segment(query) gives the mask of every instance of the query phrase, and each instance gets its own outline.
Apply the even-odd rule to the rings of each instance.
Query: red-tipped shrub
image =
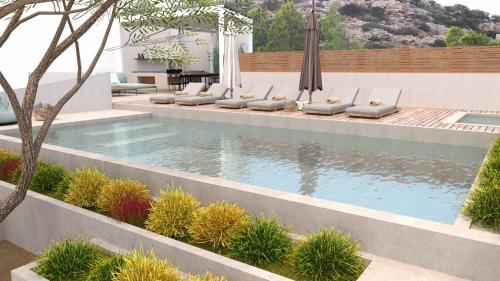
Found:
[[[12,176],[21,163],[21,160],[17,157],[5,157],[0,159],[0,180],[10,182],[12,178]]]
[[[131,224],[138,226],[143,226],[146,219],[149,213],[149,209],[151,208],[151,204],[150,200],[141,197],[135,196],[125,198],[114,204],[110,209],[110,213],[112,217],[118,220]]]

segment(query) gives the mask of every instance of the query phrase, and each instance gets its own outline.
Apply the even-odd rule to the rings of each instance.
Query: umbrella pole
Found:
[[[313,91],[309,90],[309,104],[312,104],[312,92]]]
[[[230,88],[230,96],[232,100],[233,97],[233,88]]]

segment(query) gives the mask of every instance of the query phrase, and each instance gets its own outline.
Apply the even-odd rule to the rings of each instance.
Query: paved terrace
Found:
[[[447,121],[453,119],[456,115],[464,112],[488,114],[500,114],[500,111],[457,110],[455,109],[447,109],[416,107],[402,107],[400,112],[380,119],[352,118],[348,117],[344,114],[339,114],[332,116],[313,115],[305,114],[300,111],[294,112],[277,111],[273,112],[258,111],[247,109],[224,109],[218,108],[214,105],[186,106],[182,106],[174,104],[151,104],[148,100],[150,96],[155,94],[140,94],[137,96],[119,96],[113,97],[113,103],[122,103],[153,106],[158,107],[177,107],[199,109],[215,111],[232,111],[230,112],[240,111],[249,114],[257,114],[284,116],[290,116],[300,118],[323,119],[327,119],[339,121],[367,123],[414,127],[431,128],[466,131],[483,132],[495,134],[500,134],[500,126],[495,126],[491,125],[485,126],[451,123]]]

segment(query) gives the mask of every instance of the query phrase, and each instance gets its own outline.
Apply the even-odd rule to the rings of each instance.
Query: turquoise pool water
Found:
[[[469,114],[466,114],[455,123],[475,124],[484,125],[489,125],[500,126],[500,115],[482,114],[473,114],[467,113]]]
[[[46,143],[102,154],[146,164],[163,166],[188,172],[226,179],[355,205],[449,224],[453,224],[485,153],[484,149],[422,143],[279,129],[165,118],[148,117],[65,127],[55,127],[49,132]],[[14,132],[9,135],[19,135]]]

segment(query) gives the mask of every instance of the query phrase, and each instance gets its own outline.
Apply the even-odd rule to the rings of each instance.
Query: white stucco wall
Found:
[[[111,82],[109,73],[104,73],[91,76],[76,94],[66,104],[61,111],[61,113],[68,113],[83,112],[101,110],[107,110],[112,108]],[[69,90],[73,87],[76,81],[73,73],[47,73],[41,81],[34,104],[43,103],[48,103],[53,105]],[[25,88],[16,89],[16,95],[20,101],[23,99]]]
[[[371,89],[378,87],[393,87],[402,88],[403,92],[399,104],[403,106],[464,109],[491,110],[500,110],[500,74],[460,73],[330,73],[322,73],[324,89],[327,90],[334,86],[352,86],[359,87],[360,91],[356,103],[366,103]],[[255,83],[272,83],[276,88],[293,83],[299,84],[300,73],[278,72],[243,72],[242,77],[243,87]],[[327,94],[319,92],[314,94],[313,101],[323,101],[327,99]]]
[[[13,88],[18,88],[25,87],[29,73],[33,71],[42,57],[51,40],[59,22],[60,17],[54,16],[40,16],[20,26],[11,36],[5,44],[0,50],[0,69],[10,82]],[[80,40],[82,58],[84,67],[88,66],[99,46],[107,24],[107,20],[102,20],[88,31]],[[112,72],[121,71],[122,67],[121,50],[115,51],[104,51],[96,67],[95,72]],[[61,55],[53,64],[50,68],[48,72],[76,72],[77,68],[76,64],[74,48],[69,48],[66,52]],[[115,21],[106,48],[120,45],[119,23]],[[52,4],[38,4],[33,10],[45,8],[44,10],[48,9],[52,9]],[[0,31],[4,30],[9,21],[0,20]],[[83,16],[81,19],[74,21],[75,29],[86,19]],[[63,38],[69,34],[68,29],[63,33]]]

